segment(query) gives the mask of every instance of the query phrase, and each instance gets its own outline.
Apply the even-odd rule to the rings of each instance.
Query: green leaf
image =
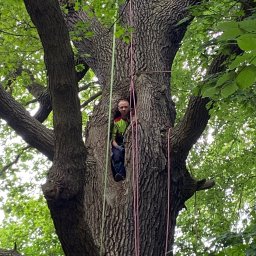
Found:
[[[227,82],[228,81],[232,80],[234,78],[235,74],[235,72],[231,71],[233,72],[228,72],[222,75],[218,80],[216,84],[216,87],[220,86]]]
[[[248,32],[256,32],[256,19],[246,19],[248,20],[244,20],[240,22],[239,23],[239,27]]]
[[[237,22],[233,21],[228,21],[230,22],[225,22],[218,25],[218,29],[222,30],[223,32],[223,34],[217,39],[222,40],[236,39],[236,38],[244,33],[239,27]]]
[[[238,45],[242,50],[247,51],[256,50],[256,36],[252,34],[243,34],[245,35],[241,35],[237,40]]]
[[[229,69],[235,69],[243,64],[244,62],[249,63],[251,62],[252,58],[256,57],[254,52],[245,52],[244,54],[240,55],[239,55],[233,60],[229,66]]]
[[[254,55],[250,63],[256,66],[256,52],[254,52],[252,51],[253,56]]]
[[[127,44],[131,43],[130,42],[130,36],[128,35],[126,35],[122,37],[123,41]]]
[[[75,65],[77,66],[75,67],[77,72],[82,72],[80,71],[84,70],[84,68],[85,68],[83,64],[77,64],[79,65]]]
[[[85,36],[88,38],[90,38],[94,36],[94,32],[93,31],[89,31],[85,33]]]
[[[213,97],[217,95],[219,91],[216,87],[212,86],[211,87],[207,87],[202,89],[202,96],[204,97],[215,98]]]
[[[236,83],[234,82],[232,83],[231,83],[222,88],[221,92],[221,96],[224,98],[226,98],[231,95],[239,89]]]
[[[253,65],[249,65],[251,66],[247,66],[241,70],[241,71],[238,75],[236,79],[236,81],[238,85],[241,89],[245,89],[251,86],[256,80],[256,67]]]
[[[195,86],[197,87],[194,87],[192,91],[193,95],[198,96],[200,93],[201,87],[199,86]]]
[[[235,39],[240,36],[243,32],[238,28],[232,28],[228,30],[223,32],[223,34],[217,39],[222,40],[228,40]]]
[[[238,23],[234,21],[226,21],[228,22],[223,22],[218,25],[218,28],[223,31],[225,31],[231,29],[238,29],[239,27],[238,28]]]

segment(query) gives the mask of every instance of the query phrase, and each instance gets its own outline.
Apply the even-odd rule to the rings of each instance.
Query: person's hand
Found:
[[[124,147],[122,146],[118,146],[117,149],[122,152],[124,151]]]

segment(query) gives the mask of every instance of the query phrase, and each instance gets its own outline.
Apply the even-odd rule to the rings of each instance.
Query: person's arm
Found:
[[[112,140],[112,145],[116,148],[118,149],[120,147],[117,143],[115,139]]]
[[[114,135],[116,134],[113,134],[112,141],[112,146],[117,149],[121,151],[124,151],[124,147],[117,144],[116,139],[115,141],[115,136]]]
[[[115,123],[112,131],[112,146],[117,149],[121,151],[124,151],[124,147],[120,145],[118,145],[117,141],[116,143],[116,139],[118,128],[118,127]]]
[[[117,132],[118,128],[116,124],[115,123],[112,131],[112,146],[116,148],[117,149],[121,150],[122,151],[123,150],[123,146],[122,148],[121,146],[117,144],[116,139]]]
[[[124,147],[117,144],[118,143],[114,140],[112,140],[112,146],[121,151],[124,151]]]

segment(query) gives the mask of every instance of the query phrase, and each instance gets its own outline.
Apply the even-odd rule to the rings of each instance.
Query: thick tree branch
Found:
[[[80,106],[78,96],[78,88],[75,67],[75,63],[73,53],[70,42],[69,34],[66,26],[59,6],[58,1],[40,1],[24,0],[25,4],[29,14],[38,31],[45,53],[45,62],[49,79],[49,88],[52,100],[52,105],[54,113],[55,146],[54,163],[62,162],[76,158],[84,153],[84,147],[82,139],[82,130]],[[82,186],[80,172],[80,175],[76,175],[77,182]]]
[[[32,75],[31,77],[32,83],[28,86],[27,87],[29,91],[36,99],[30,102],[30,103],[38,101],[40,105],[39,109],[35,115],[34,116],[35,119],[42,123],[47,119],[52,110],[52,104],[50,94],[48,89],[42,85],[39,84],[34,81],[34,77]],[[77,75],[77,80],[79,81],[82,79],[89,69],[89,68],[86,64],[81,61],[83,60],[79,60],[78,62],[77,60],[77,64],[83,64],[85,68],[81,71],[76,73]]]
[[[27,105],[31,103],[39,102],[40,103],[40,107],[36,114],[34,116],[35,119],[42,123],[44,122],[52,110],[50,95],[48,91],[47,92],[47,88],[42,85],[37,83],[31,71],[27,69],[25,69],[20,66],[14,71],[16,72],[11,73],[7,79],[7,87],[11,87],[12,83],[16,80],[16,78],[22,74],[22,70],[28,73],[30,77],[31,83],[32,84],[27,85],[27,88],[30,93],[35,97],[35,99],[30,101],[25,105]]]
[[[74,34],[81,39],[77,40],[73,40],[74,46],[78,49],[78,53],[80,57],[80,60],[87,64],[94,72],[98,78],[100,82],[100,84],[105,85],[106,83],[102,70],[107,69],[108,71],[109,65],[107,67],[103,66],[106,62],[107,59],[110,64],[111,58],[111,47],[112,37],[110,32],[108,28],[103,26],[97,19],[96,17],[89,17],[85,11],[81,10],[75,11],[71,3],[68,8],[69,9],[68,14],[64,15],[65,20],[68,28]],[[87,31],[79,31],[79,29],[76,25],[80,23],[83,23],[87,25],[83,28]],[[87,37],[86,32],[88,32],[92,35],[88,36]],[[68,0],[63,2],[69,2]]]
[[[191,97],[185,114],[183,118],[179,124],[175,128],[173,134],[174,148],[183,152],[185,157],[186,157],[194,143],[198,140],[205,128],[207,124],[210,117],[209,112],[209,106],[207,109],[207,105],[210,101],[210,98],[195,97]],[[207,73],[209,75],[213,75],[222,72],[226,69],[228,59],[232,57],[233,52],[237,55],[242,53],[241,49],[236,45],[231,44],[229,47],[230,54],[223,54],[221,53],[214,58],[209,66]],[[252,14],[252,11],[256,4],[253,0],[241,0],[241,7],[244,11],[246,15],[242,18],[245,18]]]
[[[48,116],[51,112],[52,110],[52,106],[50,94],[46,87],[43,86],[35,82],[33,82],[28,86],[27,87],[28,89],[31,94],[35,97],[37,102],[39,102],[40,106],[39,109],[34,116],[35,119],[42,123],[46,120]]]
[[[54,156],[53,165],[49,172],[47,181],[43,188],[44,194],[47,200],[55,226],[61,242],[65,255],[98,255],[98,250],[92,238],[91,231],[84,219],[85,212],[84,205],[84,191],[85,161],[86,154],[82,136],[82,120],[78,95],[78,85],[75,67],[75,63],[68,30],[63,17],[57,0],[24,0],[28,12],[38,31],[44,49],[45,57],[45,62],[49,79],[49,86],[52,102],[55,137]]]
[[[163,19],[165,19],[170,22],[169,23],[169,24],[176,25],[176,23],[183,19],[184,19],[187,15],[188,19],[192,19],[189,16],[188,7],[191,6],[198,4],[202,1],[200,0],[183,0],[175,1],[163,0],[159,0],[160,4],[157,5],[156,11],[157,15]]]
[[[48,90],[43,86],[36,83],[32,83],[32,84],[28,86],[30,93],[37,98],[33,100],[28,103],[29,104],[30,103],[39,102],[40,106],[39,109],[34,116],[35,119],[42,123],[45,121],[52,110],[52,106],[50,94]],[[88,104],[99,96],[100,96],[102,92],[98,92],[82,104],[81,107],[82,108],[88,105]],[[91,82],[79,88],[79,92],[80,92],[87,89],[91,86],[95,84],[95,82]]]
[[[181,122],[176,125],[173,132],[173,144],[174,150],[178,150],[183,153],[181,155],[186,159],[187,156],[191,148],[201,135],[205,128],[207,124],[210,117],[208,109],[207,110],[206,105],[210,100],[209,98],[205,98],[193,96],[191,97],[185,114]]]
[[[33,147],[37,149],[51,160],[52,160],[54,155],[53,146],[54,137],[52,131],[46,128],[40,123],[32,117],[30,115],[23,107],[22,105],[17,102],[5,91],[0,84],[0,117],[6,121],[26,142]]]
[[[65,5],[68,10],[68,14],[64,14],[66,19],[68,28],[71,30],[73,30],[75,26],[78,21],[82,21],[89,25],[88,28],[88,32],[94,32],[94,33],[90,38],[86,38],[87,41],[88,39],[88,43],[91,43],[99,33],[100,34],[106,33],[107,29],[100,23],[96,16],[90,17],[92,16],[87,15],[87,13],[80,10],[77,11],[74,9],[75,5],[73,1],[67,0],[59,0],[59,1],[61,5]],[[93,11],[90,13],[94,13],[94,10],[90,10]]]
[[[189,101],[187,109],[183,118],[180,123],[175,126],[173,134],[173,143],[175,149],[181,151],[184,157],[186,158],[189,152],[192,147],[196,142],[203,132],[207,124],[210,117],[209,112],[210,108],[206,106],[210,102],[210,98],[203,98],[199,96],[192,96]],[[225,55],[221,54],[215,57],[208,69],[208,75],[217,74],[225,69],[225,65],[223,64],[231,55]],[[239,48],[231,46],[232,52],[236,52]]]

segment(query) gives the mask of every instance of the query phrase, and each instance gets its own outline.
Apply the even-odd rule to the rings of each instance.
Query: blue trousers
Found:
[[[124,177],[126,176],[126,173],[124,165],[125,153],[125,151],[121,151],[118,149],[114,147],[112,147],[112,168],[114,178],[117,173],[118,173]]]

